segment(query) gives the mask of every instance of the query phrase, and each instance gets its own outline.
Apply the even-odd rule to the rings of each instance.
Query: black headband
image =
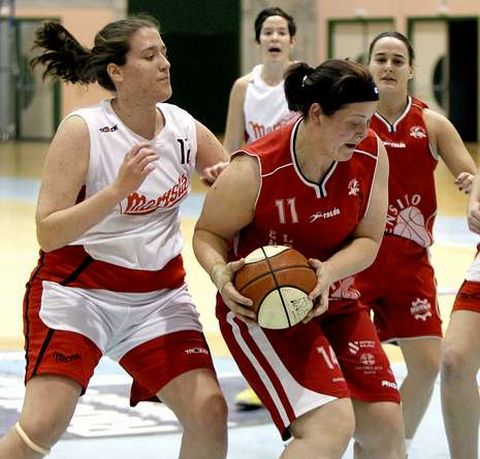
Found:
[[[377,87],[374,82],[370,80],[371,81],[358,81],[350,85],[343,89],[339,95],[342,104],[345,104],[361,102],[377,101],[379,98],[379,92]]]

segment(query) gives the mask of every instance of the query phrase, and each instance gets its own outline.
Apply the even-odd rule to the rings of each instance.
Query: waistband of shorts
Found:
[[[176,256],[165,265],[161,270],[153,271],[127,268],[102,261],[95,260],[84,250],[83,246],[66,246],[62,248],[48,253],[40,251],[40,257],[37,266],[33,272],[30,281],[37,280],[46,280],[69,286],[90,289],[103,289],[121,292],[148,292],[157,290],[179,288],[185,281],[185,272],[181,255]]]

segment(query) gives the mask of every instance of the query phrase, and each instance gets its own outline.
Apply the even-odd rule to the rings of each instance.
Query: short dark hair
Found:
[[[255,39],[258,44],[260,41],[260,37],[262,26],[265,21],[268,17],[274,16],[278,16],[282,17],[286,20],[288,25],[289,35],[292,37],[296,35],[296,31],[297,29],[294,18],[279,7],[269,7],[271,8],[266,8],[259,12],[255,20],[254,26],[255,30]]]
[[[378,90],[375,85],[373,79],[366,66],[349,60],[329,59],[314,69],[307,64],[302,62],[291,65],[285,75],[284,87],[289,109],[293,111],[297,111],[308,117],[309,109],[313,103],[318,103],[321,107],[324,114],[330,116],[347,104],[351,103],[373,101],[378,100]]]
[[[399,32],[395,31],[386,31],[379,34],[374,38],[370,44],[369,48],[368,57],[368,62],[370,62],[372,55],[374,47],[378,40],[388,37],[395,38],[399,40],[404,43],[408,51],[409,65],[412,65],[415,58],[414,50],[410,42],[406,36]]]
[[[143,28],[154,28],[159,30],[159,22],[151,16],[144,14],[140,14],[111,22],[101,29],[96,35],[94,41],[94,46],[91,50],[81,45],[71,33],[58,22],[47,21],[37,29],[33,47],[44,49],[42,53],[32,59],[30,63],[32,68],[41,63],[46,66],[44,77],[48,75],[72,83],[80,83],[85,84],[97,82],[106,90],[115,91],[115,87],[107,71],[107,65],[111,62],[120,66],[126,64],[126,55],[130,49],[130,38],[137,31]]]

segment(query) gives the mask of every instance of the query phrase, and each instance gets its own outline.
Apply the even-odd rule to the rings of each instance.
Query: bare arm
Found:
[[[250,79],[250,73],[236,80],[232,87],[230,94],[226,126],[225,135],[223,145],[226,151],[230,154],[239,149],[244,142],[245,122],[243,108],[247,86]]]
[[[431,110],[426,109],[424,112],[424,118],[428,133],[432,146],[442,158],[450,171],[455,178],[455,183],[461,191],[469,193],[476,169],[475,163],[466,148],[459,134],[451,122],[445,117]]]
[[[196,120],[197,144],[197,150],[196,171],[200,176],[203,183],[209,186],[214,183],[219,174],[229,165],[229,156],[225,151],[222,145],[212,132],[202,124]]]
[[[343,248],[323,263],[316,261],[316,268],[321,264],[321,282],[312,293],[313,297],[322,293],[325,288],[335,282],[353,275],[365,269],[373,263],[377,254],[384,232],[388,200],[388,161],[384,145],[380,143],[377,169],[370,204],[366,214],[355,230],[353,240]]]
[[[475,175],[472,187],[469,198],[467,213],[467,221],[469,229],[475,233],[480,234],[480,168]]]
[[[201,215],[196,225],[193,240],[193,249],[199,262],[212,279],[228,307],[241,316],[254,319],[255,315],[248,307],[252,304],[250,300],[239,294],[234,288],[232,283],[233,273],[243,265],[243,261],[227,263],[227,252],[235,235],[252,221],[254,213],[254,207],[259,188],[259,168],[256,160],[244,155],[234,159],[230,166],[224,171],[208,192],[205,201]]]
[[[103,219],[113,207],[130,193],[136,190],[155,166],[151,163],[158,158],[146,143],[137,144],[127,153],[116,180],[104,189],[76,205],[77,198],[82,187],[85,183],[89,160],[89,136],[87,126],[81,118],[76,116],[68,119],[61,125],[52,142],[47,154],[37,206],[36,218],[37,238],[42,249],[48,252],[64,246],[83,235],[86,231]]]

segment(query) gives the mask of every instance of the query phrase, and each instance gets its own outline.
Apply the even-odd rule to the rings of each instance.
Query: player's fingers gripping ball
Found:
[[[255,250],[245,257],[245,265],[235,274],[234,281],[235,288],[243,295],[253,301],[253,309],[257,315],[257,321],[261,327],[272,329],[284,329],[295,325],[302,321],[312,308],[313,304],[308,295],[316,285],[317,279],[316,274],[304,256],[296,250],[285,246],[265,246]]]

